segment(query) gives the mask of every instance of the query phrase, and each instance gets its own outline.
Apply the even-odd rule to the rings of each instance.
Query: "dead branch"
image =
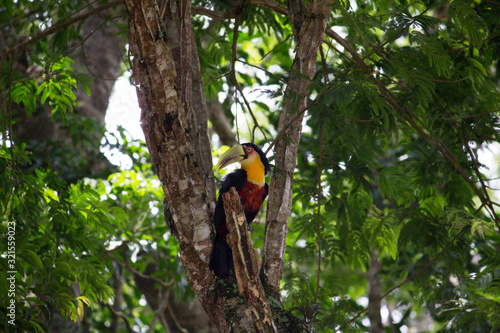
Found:
[[[226,222],[229,230],[228,241],[232,251],[239,292],[245,300],[246,306],[245,313],[255,332],[278,332],[272,318],[270,306],[266,298],[265,293],[259,275],[258,260],[252,246],[248,225],[241,204],[239,196],[234,186],[229,192],[223,194],[224,207],[226,214]]]

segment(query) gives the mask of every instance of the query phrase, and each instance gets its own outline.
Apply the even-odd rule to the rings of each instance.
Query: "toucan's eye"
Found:
[[[252,148],[251,147],[247,147],[246,149],[248,153],[251,153],[252,152]]]

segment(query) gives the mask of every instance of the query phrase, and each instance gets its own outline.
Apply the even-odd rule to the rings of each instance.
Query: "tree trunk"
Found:
[[[220,331],[229,331],[228,323],[213,318],[224,318],[226,303],[224,297],[218,297],[212,292],[214,277],[207,266],[211,248],[211,219],[215,204],[215,186],[211,170],[212,166],[209,141],[206,124],[198,119],[206,117],[207,112],[203,102],[204,92],[198,95],[197,117],[193,111],[193,88],[196,88],[194,78],[201,77],[200,73],[193,73],[193,69],[199,70],[198,59],[193,56],[193,52],[190,13],[190,1],[166,2],[162,10],[169,19],[164,30],[156,4],[151,0],[126,0],[125,4],[129,15],[129,40],[131,51],[134,57],[133,70],[141,113],[142,125],[153,166],[165,192],[165,219],[171,232],[180,242],[180,255],[188,278],[205,309]],[[177,59],[183,59],[175,66],[174,53]]]
[[[119,64],[124,60],[126,39],[122,36],[118,35],[119,31],[119,27],[113,24],[118,23],[122,24],[126,23],[121,17],[118,22],[113,17],[120,13],[117,9],[112,8],[97,15],[90,16],[82,26],[81,35],[85,41],[80,48],[75,51],[79,54],[74,56],[75,61],[75,68],[78,72],[88,74],[93,81],[90,87],[90,96],[82,89],[78,89],[77,98],[82,104],[76,108],[76,112],[88,117],[94,118],[103,124],[108,106],[108,102],[114,85],[116,80],[120,75],[121,68]],[[112,24],[107,20],[113,20]]]
[[[79,42],[73,41],[67,46],[69,50],[76,48],[71,57],[75,59],[74,72],[88,74],[93,81],[90,85],[90,96],[81,88],[76,92],[77,104],[74,110],[75,114],[87,118],[94,119],[99,126],[104,126],[104,120],[113,86],[119,75],[121,62],[125,52],[125,41],[123,37],[117,36],[119,29],[115,25],[104,26],[107,21],[117,15],[115,9],[110,9],[89,17],[83,24],[80,33],[84,43],[78,47]],[[101,145],[102,131],[97,130],[91,133],[86,133],[89,137],[82,141],[80,135],[77,141],[73,140],[70,128],[63,126],[58,122],[53,121],[49,112],[35,112],[31,117],[27,116],[23,109],[16,115],[23,119],[14,126],[15,139],[27,142],[37,158],[42,159],[41,163],[59,171],[61,175],[72,175],[66,180],[75,181],[84,177],[101,175],[103,171],[111,169],[111,165],[100,151]],[[61,145],[74,153],[72,161],[65,159],[62,165],[54,165],[52,152],[60,150]],[[31,71],[36,73],[40,70],[26,58],[18,64],[19,70],[26,72],[30,65]],[[65,167],[69,170],[60,170]]]

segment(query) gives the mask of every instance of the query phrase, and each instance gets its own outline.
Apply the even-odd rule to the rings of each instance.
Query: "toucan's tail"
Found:
[[[220,278],[227,278],[234,266],[231,249],[226,241],[226,235],[222,235],[217,232],[214,242],[210,258],[209,267],[214,273],[214,274]]]

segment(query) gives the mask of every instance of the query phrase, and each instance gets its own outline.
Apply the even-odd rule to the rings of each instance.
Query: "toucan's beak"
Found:
[[[238,144],[232,147],[222,154],[217,164],[217,170],[219,170],[229,165],[245,159],[246,157],[247,159],[247,154],[246,154],[243,146]]]

